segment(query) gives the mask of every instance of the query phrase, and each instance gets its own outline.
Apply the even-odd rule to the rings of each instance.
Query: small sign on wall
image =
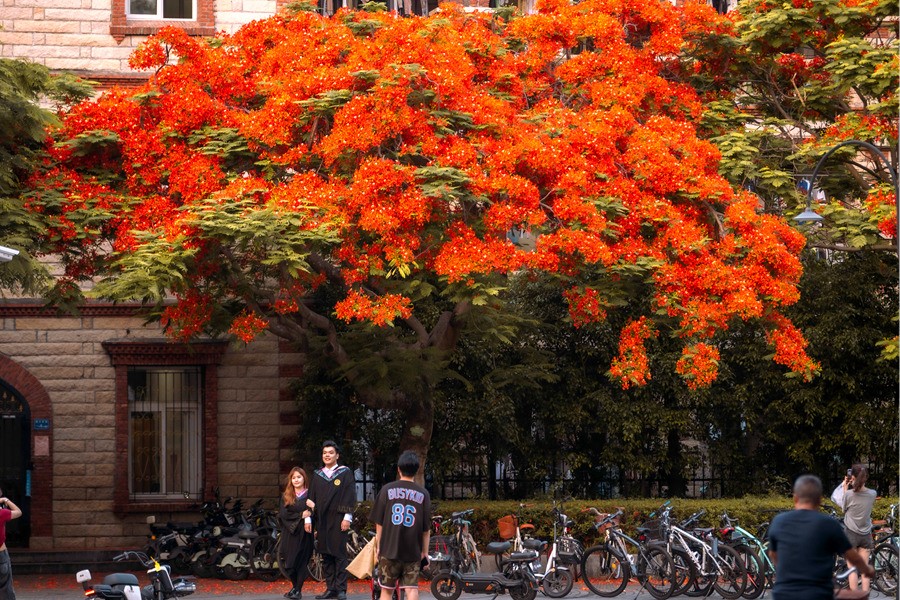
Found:
[[[50,457],[50,451],[49,436],[36,436],[34,439],[34,457]]]
[[[50,431],[50,419],[44,418],[35,418],[33,421],[33,431]]]

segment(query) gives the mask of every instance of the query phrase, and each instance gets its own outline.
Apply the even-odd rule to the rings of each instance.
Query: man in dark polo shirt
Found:
[[[776,566],[773,600],[833,600],[834,594],[832,578],[836,555],[841,555],[861,573],[868,576],[874,576],[874,570],[851,545],[838,521],[819,511],[823,490],[821,481],[815,475],[803,475],[796,480],[793,490],[794,510],[776,515],[769,530],[770,545],[769,554]]]

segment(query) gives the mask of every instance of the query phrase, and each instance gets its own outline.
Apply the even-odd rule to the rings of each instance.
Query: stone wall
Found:
[[[87,316],[81,317],[25,316],[21,307],[0,306],[0,357],[0,378],[16,386],[16,373],[23,370],[36,379],[49,396],[51,453],[47,459],[51,481],[39,481],[48,475],[35,472],[32,493],[32,525],[31,548],[46,550],[128,548],[142,544],[147,531],[146,515],[136,511],[117,517],[113,511],[115,448],[115,370],[101,342],[112,340],[158,340],[164,336],[157,326],[145,326],[142,318],[135,316]],[[271,336],[263,337],[247,346],[229,346],[218,368],[218,481],[223,497],[265,498],[273,502],[280,490],[283,466],[291,461],[291,444],[296,431],[296,406],[287,390],[291,381],[281,373],[299,373],[299,356]],[[197,519],[197,514],[156,514],[157,521]],[[35,527],[39,520],[52,524],[48,527]],[[32,390],[20,390],[28,401]],[[37,498],[48,493],[53,499]]]

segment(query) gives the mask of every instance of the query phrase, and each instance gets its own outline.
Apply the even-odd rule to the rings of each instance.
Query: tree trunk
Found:
[[[424,487],[424,472],[433,431],[434,421],[434,407],[432,394],[433,392],[424,381],[420,392],[421,396],[419,400],[411,402],[410,408],[405,411],[406,420],[400,440],[400,451],[413,450],[419,458],[420,468],[414,480]]]

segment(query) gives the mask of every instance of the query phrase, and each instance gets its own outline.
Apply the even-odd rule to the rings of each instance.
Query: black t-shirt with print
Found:
[[[405,562],[417,562],[422,555],[422,536],[431,526],[431,513],[430,494],[423,488],[414,482],[399,480],[384,486],[380,491],[373,505],[369,518],[371,522],[382,526],[380,545],[380,557]]]

